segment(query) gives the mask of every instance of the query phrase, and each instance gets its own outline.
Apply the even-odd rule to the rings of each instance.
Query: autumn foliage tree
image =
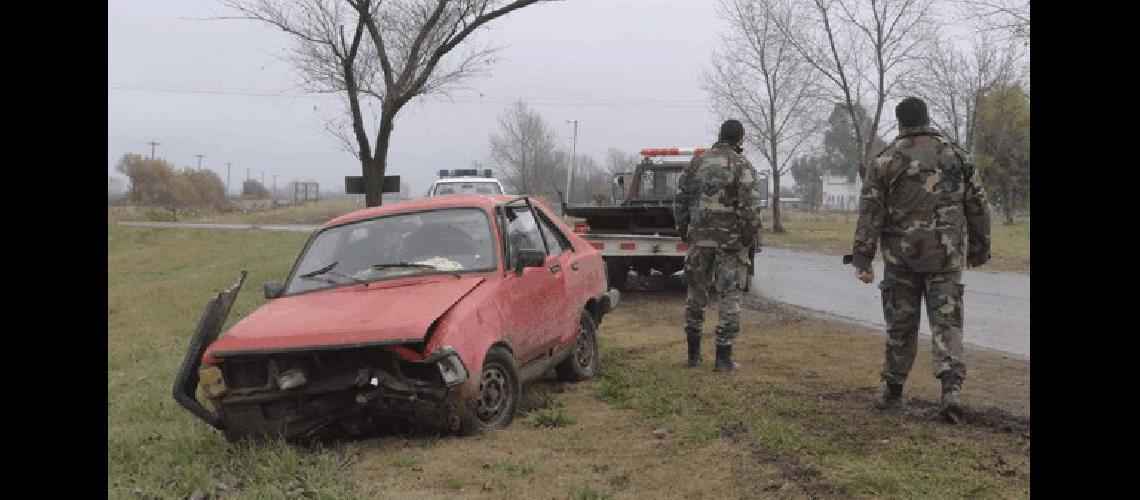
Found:
[[[226,203],[224,183],[214,172],[206,170],[188,170],[178,171],[163,159],[148,159],[138,154],[129,153],[122,156],[115,169],[126,176],[130,183],[128,198],[133,204],[140,206],[161,206],[170,209],[176,219],[178,210],[190,207],[210,207],[219,208]]]

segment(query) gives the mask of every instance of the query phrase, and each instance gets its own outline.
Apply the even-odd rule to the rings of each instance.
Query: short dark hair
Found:
[[[740,121],[733,119],[729,119],[722,123],[719,130],[718,141],[735,143],[740,142],[744,135],[744,127]]]
[[[920,99],[916,97],[908,97],[899,103],[894,110],[900,127],[911,127],[928,125],[930,122],[926,104]]]

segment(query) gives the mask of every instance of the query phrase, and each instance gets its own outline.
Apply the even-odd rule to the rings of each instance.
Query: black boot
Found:
[[[875,403],[876,408],[882,410],[894,410],[903,408],[905,404],[903,397],[903,384],[897,384],[887,383],[882,394]]]
[[[738,370],[740,368],[740,364],[732,361],[731,357],[732,345],[716,345],[716,360],[713,372],[729,372]]]
[[[942,392],[940,406],[940,410],[943,417],[948,421],[952,423],[957,423],[963,415],[963,410],[960,404],[959,398],[961,389],[961,380],[954,372],[946,371],[940,377],[942,384]]]
[[[701,353],[700,337],[691,335],[687,337],[688,347],[688,358],[687,367],[696,367],[700,365],[703,359]]]

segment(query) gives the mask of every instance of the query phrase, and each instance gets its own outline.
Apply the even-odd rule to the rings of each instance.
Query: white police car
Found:
[[[431,186],[425,196],[430,197],[452,194],[505,194],[501,182],[493,177],[490,169],[484,169],[481,173],[475,169],[439,170],[439,177]]]

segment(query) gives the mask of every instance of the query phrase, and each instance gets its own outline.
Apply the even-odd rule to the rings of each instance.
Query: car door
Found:
[[[584,300],[580,300],[579,293],[584,274],[580,272],[579,257],[574,250],[569,240],[557,225],[552,222],[551,215],[544,210],[536,207],[539,217],[539,221],[550,258],[557,267],[557,272],[553,273],[559,287],[557,294],[558,303],[554,310],[558,318],[557,323],[551,325],[552,329],[552,336],[545,345],[546,349],[562,345],[566,345],[575,340],[577,334],[578,316]]]
[[[529,204],[502,206],[506,219],[508,255],[506,259],[509,267],[504,282],[507,295],[507,310],[503,312],[508,329],[507,333],[522,365],[546,353],[550,340],[555,334],[554,326],[563,314],[559,309],[562,305],[561,267],[557,256],[550,256],[546,249],[543,236]],[[516,273],[513,268],[517,260],[517,253],[519,249],[539,250],[547,255],[543,267],[523,268],[521,273]]]

